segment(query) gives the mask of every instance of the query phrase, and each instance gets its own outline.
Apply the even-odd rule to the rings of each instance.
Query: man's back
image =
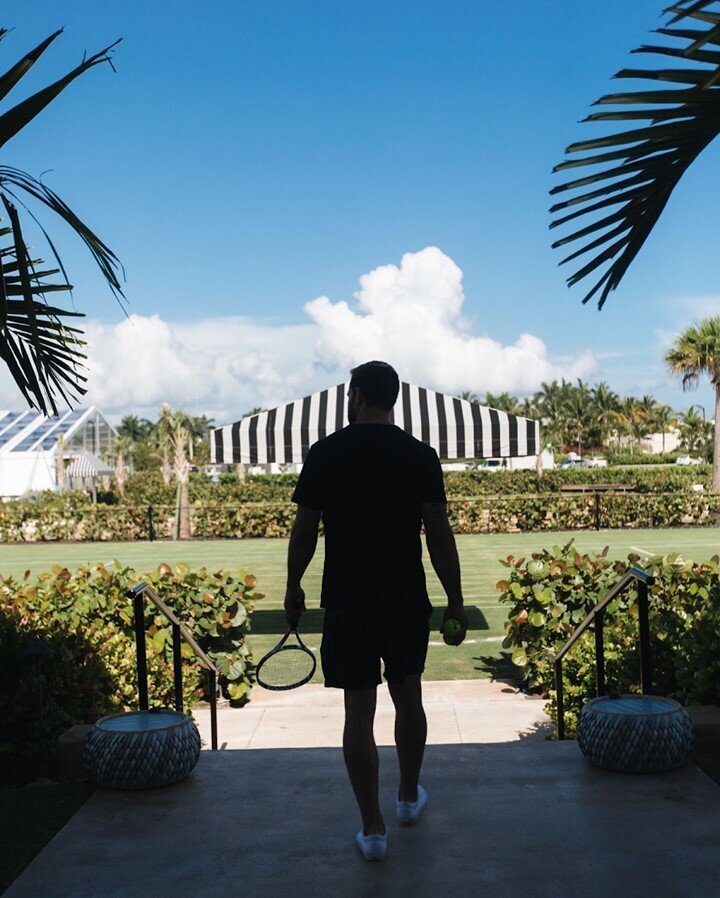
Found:
[[[325,533],[325,564],[323,580],[322,605],[327,608],[364,608],[379,604],[386,608],[416,606],[429,608],[422,562],[420,535],[422,502],[445,502],[440,464],[435,451],[392,424],[353,424],[316,443],[310,450],[293,498],[299,505],[322,510]]]

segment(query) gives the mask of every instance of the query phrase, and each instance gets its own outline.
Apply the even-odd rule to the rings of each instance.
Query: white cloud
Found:
[[[344,380],[350,367],[372,358],[386,359],[397,368],[402,378],[436,389],[457,393],[463,390],[526,393],[536,389],[544,379],[587,377],[596,371],[596,358],[589,349],[573,357],[551,358],[542,339],[523,332],[512,345],[504,345],[484,334],[473,334],[470,322],[462,315],[464,300],[461,269],[436,247],[404,255],[399,266],[383,265],[362,276],[353,305],[321,296],[304,305],[309,323],[291,326],[239,316],[207,318],[189,323],[166,322],[157,315],[133,315],[117,323],[87,322],[89,390],[83,404],[96,404],[115,421],[128,412],[154,418],[163,401],[196,414],[207,414],[221,424],[235,419],[254,406],[269,407]],[[0,383],[15,408],[25,405],[4,371]],[[484,297],[490,323],[493,297]]]
[[[355,311],[344,300],[334,303],[325,295],[305,304],[305,311],[318,327],[316,359],[325,366],[346,369],[369,358],[381,358],[394,365],[403,378],[445,391],[458,392],[463,390],[525,393],[535,390],[543,380],[586,378],[598,369],[594,355],[588,350],[568,359],[551,359],[543,340],[529,333],[521,333],[514,344],[505,346],[486,335],[473,335],[468,321],[462,315],[463,302],[462,272],[454,262],[437,248],[429,247],[419,252],[404,254],[400,266],[384,265],[361,277]],[[492,297],[486,297],[487,308],[492,309]]]
[[[253,406],[274,404],[302,392],[313,375],[311,358],[315,335],[312,325],[275,326],[240,317],[210,318],[190,323],[169,323],[155,316],[133,315],[114,326],[92,321],[87,325],[90,388],[86,402],[94,403],[114,416],[130,411],[153,417],[163,401],[197,414],[204,413],[220,422],[239,416]]]

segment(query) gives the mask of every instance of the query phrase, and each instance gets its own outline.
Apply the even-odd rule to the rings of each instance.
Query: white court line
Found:
[[[630,546],[630,549],[638,552],[649,557],[652,557],[655,553],[650,552],[638,547],[634,546]]]

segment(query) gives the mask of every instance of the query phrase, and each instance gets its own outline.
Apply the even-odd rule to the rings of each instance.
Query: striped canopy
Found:
[[[91,478],[104,475],[114,475],[114,469],[90,452],[82,452],[72,456],[72,460],[67,469],[67,473],[69,477],[74,479]]]
[[[391,421],[435,449],[441,459],[518,457],[537,454],[539,445],[539,422],[402,382],[398,399],[391,415]],[[279,407],[246,417],[235,423],[214,429],[210,436],[213,462],[232,464],[302,463],[314,442],[346,426],[348,382],[326,389]]]

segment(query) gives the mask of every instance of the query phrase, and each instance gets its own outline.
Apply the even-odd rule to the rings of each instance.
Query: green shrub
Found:
[[[512,661],[524,670],[528,686],[550,696],[549,713],[556,720],[552,659],[587,613],[639,558],[631,554],[626,562],[608,560],[606,554],[590,555],[577,552],[571,543],[536,552],[529,559],[510,556],[502,563],[509,569],[508,578],[497,582],[501,602],[510,605],[504,646],[512,651]],[[717,649],[720,632],[720,569],[718,556],[702,564],[671,556],[647,558],[642,563],[657,579],[650,591],[650,625],[652,645],[654,691],[690,703],[716,702],[720,680],[720,658]],[[604,635],[607,691],[640,691],[636,592],[630,589],[606,608]],[[563,661],[567,733],[573,735],[582,704],[596,692],[594,635],[592,629],[582,636]]]
[[[447,472],[445,478],[450,518],[457,533],[510,532],[541,530],[588,529],[595,524],[595,496],[581,488],[603,482],[619,482],[631,487],[632,491],[600,494],[600,523],[602,527],[647,527],[716,524],[720,515],[720,497],[709,492],[709,468],[670,468],[657,470],[587,469],[554,470],[539,479],[534,471],[468,472]],[[84,491],[33,494],[30,498],[0,503],[0,542],[67,540],[120,541],[149,538],[148,506],[152,505],[154,534],[159,539],[173,538],[175,512],[174,487],[163,487],[160,476],[144,472],[132,476],[137,482],[121,502],[114,494],[111,502],[94,504]],[[296,510],[290,499],[297,478],[293,475],[258,476],[214,485],[199,475],[192,475],[190,516],[192,535],[201,538],[288,537]],[[704,488],[699,493],[690,489],[696,482]],[[579,491],[562,491],[569,484]]]
[[[255,601],[263,597],[255,591],[255,576],[244,571],[220,572],[161,564],[157,570],[141,574],[116,563],[81,566],[74,572],[58,566],[34,579],[0,578],[0,760],[0,782],[23,780],[37,765],[39,749],[45,766],[53,767],[56,738],[73,723],[92,722],[102,715],[137,705],[137,674],[131,602],[124,596],[127,588],[142,579],[150,583],[188,628],[221,673],[221,688],[234,705],[247,702],[254,669],[246,638]],[[172,627],[147,599],[145,613],[150,701],[153,706],[173,706]],[[205,695],[207,678],[188,645],[183,644],[183,696],[187,708]],[[42,673],[24,652],[39,639],[48,645],[53,653],[42,665]],[[43,686],[43,727],[38,733],[38,687]]]

